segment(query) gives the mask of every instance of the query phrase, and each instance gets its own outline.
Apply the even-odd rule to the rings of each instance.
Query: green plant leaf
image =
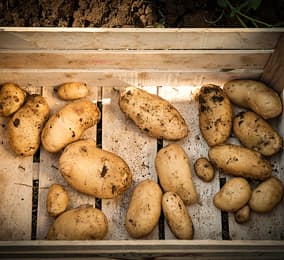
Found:
[[[218,6],[222,8],[226,8],[227,6],[227,1],[225,0],[217,0],[217,2]]]
[[[258,9],[261,4],[262,0],[248,0],[248,9],[253,9],[254,10]]]

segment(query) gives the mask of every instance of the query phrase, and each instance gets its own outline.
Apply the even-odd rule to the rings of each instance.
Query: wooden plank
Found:
[[[117,91],[112,88],[103,88],[103,114],[102,121],[103,125],[102,140],[102,145],[103,149],[110,151],[122,157],[128,163],[133,175],[133,182],[131,188],[116,199],[108,200],[102,200],[102,209],[108,218],[109,222],[109,231],[106,239],[131,239],[126,230],[124,224],[125,215],[129,204],[131,194],[134,186],[143,180],[148,179],[156,180],[157,179],[154,168],[154,159],[157,149],[156,139],[148,137],[137,128],[120,110],[118,104],[118,99],[119,95]],[[158,227],[156,227],[153,232],[143,239],[158,239]],[[156,93],[156,87],[152,88],[147,88],[148,91]]]
[[[26,51],[20,51],[6,50],[0,52],[0,69],[89,69],[134,70],[142,70],[149,69],[157,71],[159,70],[170,71],[178,71],[182,72],[191,69],[214,69],[218,68],[223,69],[263,69],[273,51],[273,50],[201,50],[165,50],[147,51],[143,50],[113,51],[86,51],[81,50],[53,51]]]
[[[267,29],[261,28],[254,29],[242,28],[229,28],[225,29],[219,28],[192,28],[182,29],[164,28],[160,29],[154,28],[133,28],[129,29],[123,28],[36,28],[22,28],[0,27],[0,48],[5,49],[84,49],[92,50],[95,49],[192,49],[267,49],[274,48],[280,35],[284,31],[283,28],[271,28]]]
[[[90,204],[95,206],[95,198],[91,196],[84,195],[76,191],[67,184],[61,175],[58,170],[58,160],[61,153],[50,153],[46,151],[41,146],[40,157],[39,182],[38,206],[37,229],[37,239],[45,239],[49,227],[54,219],[47,214],[46,207],[46,198],[48,190],[51,184],[56,183],[63,185],[66,189],[68,193],[69,197],[69,208],[73,208],[77,207],[81,205]],[[48,85],[50,86],[43,89],[43,95],[47,100],[51,108],[52,113],[53,113],[63,106],[66,102],[59,99],[53,90],[53,86]],[[84,132],[83,136],[80,138],[91,138],[96,140],[96,126],[93,126]],[[88,98],[96,102],[97,98],[97,88],[92,86],[89,97]]]
[[[193,165],[196,160],[201,157],[207,157],[208,151],[208,147],[200,132],[198,121],[198,104],[195,99],[195,95],[198,89],[198,88],[190,86],[172,87],[165,86],[158,88],[159,95],[172,103],[178,110],[185,119],[189,129],[189,134],[185,139],[176,142],[180,144],[188,155],[190,160],[190,164],[194,182],[199,196],[199,204],[189,205],[188,210],[193,222],[194,228],[194,239],[221,239],[222,232],[220,211],[215,208],[213,204],[213,196],[219,189],[219,177],[217,173],[215,177],[209,184],[204,182],[197,177],[194,171]],[[166,224],[165,233],[165,239],[173,239],[174,237]],[[164,141],[164,145],[168,144],[169,142]]]

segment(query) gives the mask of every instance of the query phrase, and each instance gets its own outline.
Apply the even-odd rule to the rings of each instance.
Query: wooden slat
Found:
[[[222,232],[220,211],[215,208],[213,204],[213,196],[219,189],[219,177],[217,173],[215,177],[209,184],[204,182],[197,177],[194,171],[193,165],[196,160],[201,157],[207,157],[208,151],[208,147],[200,132],[198,121],[198,104],[194,97],[198,88],[190,86],[182,86],[179,88],[175,88],[164,86],[159,88],[159,95],[168,100],[175,106],[185,119],[190,131],[188,137],[178,142],[189,156],[191,169],[194,183],[195,183],[196,189],[199,195],[199,204],[195,204],[188,207],[189,213],[192,219],[194,227],[194,239],[221,239]],[[165,233],[165,239],[173,239],[174,237],[166,224]],[[164,141],[164,145],[168,144],[169,142]]]
[[[161,28],[163,29],[149,28],[145,28],[141,29],[137,28],[130,29],[122,28],[117,29],[105,28],[20,28],[0,27],[0,48],[5,49],[86,49],[178,49],[263,49],[274,48],[280,35],[284,31],[283,28],[265,29],[249,29],[239,28],[233,29],[209,28],[203,29],[199,28],[177,29]]]
[[[102,144],[103,149],[110,151],[122,157],[128,163],[133,175],[133,183],[130,189],[116,199],[108,200],[102,200],[102,210],[107,215],[109,222],[109,231],[106,239],[131,239],[126,230],[124,224],[125,215],[128,207],[133,187],[141,181],[147,179],[151,179],[156,180],[156,176],[154,168],[154,158],[156,153],[157,147],[156,139],[148,137],[148,136],[140,131],[120,110],[118,104],[118,92],[112,88],[103,88],[103,121]],[[143,239],[158,239],[158,228],[156,227],[153,232]],[[148,88],[148,90],[155,93],[157,88]]]
[[[45,239],[49,227],[54,219],[47,214],[46,207],[46,198],[49,186],[54,183],[58,183],[64,186],[68,192],[69,198],[69,208],[73,208],[77,207],[81,205],[90,204],[95,206],[95,198],[91,196],[84,195],[76,191],[67,184],[61,175],[58,170],[58,160],[61,153],[50,153],[46,151],[41,146],[40,159],[39,182],[38,206],[37,229],[37,239]],[[63,106],[66,102],[59,99],[54,92],[52,85],[43,89],[43,95],[47,100],[51,109],[52,113],[53,113]],[[96,140],[96,126],[93,126],[84,132],[83,136],[80,138],[91,138]],[[97,88],[92,86],[91,92],[88,98],[96,102],[97,98]]]

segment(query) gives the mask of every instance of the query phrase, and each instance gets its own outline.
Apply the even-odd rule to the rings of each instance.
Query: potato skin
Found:
[[[91,207],[84,208],[78,208],[69,210],[61,214],[54,222],[49,229],[47,236],[47,240],[99,240],[104,238],[108,231],[108,221],[106,217],[102,211],[98,209]]]
[[[167,192],[163,195],[162,200],[162,209],[168,224],[173,234],[179,239],[186,239],[188,240],[193,239],[194,231],[193,224],[190,216],[182,200],[176,193],[172,192]]]
[[[16,154],[24,156],[30,156],[35,154],[40,145],[40,134],[44,124],[48,118],[49,112],[49,107],[47,102],[43,96],[36,95],[29,96],[25,105],[20,108],[12,117],[9,121],[7,129],[8,133],[8,137],[10,145]]]
[[[220,191],[216,193],[213,199],[213,202],[216,207],[224,211],[230,212],[234,212],[246,205],[250,198],[252,192],[249,184],[246,179],[245,179],[241,177],[234,177],[224,184]]]
[[[26,96],[26,92],[19,87],[18,85],[11,83],[5,83],[1,86],[0,91],[0,116],[9,116],[11,115],[19,109],[23,104],[25,100]]]
[[[157,138],[163,138],[169,140],[178,140],[183,138],[188,135],[188,128],[185,121],[181,115],[167,100],[163,99],[157,95],[151,94],[141,89],[133,87],[129,87],[120,93],[119,105],[122,112],[128,117],[143,131],[150,136]]]
[[[249,203],[250,208],[254,211],[260,213],[265,213],[271,211],[280,202],[283,196],[283,188],[284,190],[283,184],[279,179],[275,177],[271,177],[257,186],[255,190],[254,189],[250,200]]]
[[[46,201],[46,205],[47,211],[49,215],[55,217],[59,215],[65,211],[67,209],[69,201],[68,193],[66,191],[61,185],[57,184],[52,184],[49,188]]]
[[[198,197],[192,178],[189,159],[187,155],[181,146],[177,144],[173,143],[166,146],[159,151],[156,156],[155,161],[155,165],[156,171],[159,177],[160,183],[162,187],[165,192],[170,191],[176,192],[179,195],[186,205],[197,203]]]
[[[157,224],[161,213],[162,191],[157,183],[151,180],[146,180],[141,182],[134,188],[126,215],[125,220],[125,226],[127,231],[131,237],[136,238],[141,238],[151,233]]]
[[[236,222],[240,224],[244,223],[248,221],[250,217],[250,207],[247,205],[245,205],[245,206],[241,208],[237,211],[235,212],[234,217]]]
[[[73,100],[86,97],[87,96],[89,91],[86,83],[78,82],[69,82],[67,83],[61,84],[56,90],[57,93],[59,97],[60,98],[64,100]]]
[[[59,171],[67,182],[75,189],[80,192],[104,199],[116,197],[125,191],[130,187],[132,180],[132,174],[128,166],[124,160],[118,156],[112,153],[96,147],[96,144],[93,140],[90,139],[86,140],[81,140],[68,145],[64,150],[59,159]]]
[[[43,146],[47,151],[52,152],[58,152],[67,145],[72,142],[79,140],[84,131],[88,128],[96,124],[100,119],[100,112],[98,108],[94,103],[89,100],[85,99],[80,99],[66,105],[56,113],[52,115],[45,125],[42,132],[41,138]]]
[[[201,179],[206,182],[210,182],[214,177],[215,173],[215,171],[211,163],[209,162],[207,158],[202,157],[202,158],[197,159],[194,164],[194,169],[197,176]]]
[[[239,176],[253,179],[264,180],[270,177],[272,173],[272,169],[271,165],[267,160],[263,159],[260,153],[251,150],[237,145],[229,144],[224,144],[213,147],[209,150],[209,156],[210,160],[216,167],[220,169],[225,173],[235,176]]]
[[[253,80],[232,80],[224,84],[224,90],[229,97],[231,101],[237,105],[245,108],[249,108],[256,113],[265,119],[273,118],[279,116],[282,112],[282,105],[281,100],[278,94],[272,89],[268,87],[263,83],[259,81]]]
[[[230,135],[232,124],[232,117],[233,117],[231,104],[229,99],[223,90],[218,86],[212,84],[208,84],[203,86],[200,90],[198,97],[199,109],[199,125],[202,135],[206,141],[209,146],[213,146],[219,144],[225,143]]]
[[[279,135],[267,122],[254,112],[248,111],[246,112],[242,112],[235,116],[233,123],[233,129],[236,136],[246,148],[252,149],[260,153],[265,156],[270,156],[278,152],[282,147],[282,139]]]

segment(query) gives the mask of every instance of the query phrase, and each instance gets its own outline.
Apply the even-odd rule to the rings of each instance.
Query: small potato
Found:
[[[68,195],[66,191],[61,185],[57,184],[52,184],[49,189],[48,192],[46,202],[47,211],[49,215],[55,217],[59,215],[64,212],[67,208],[68,207],[69,199]]]
[[[234,118],[233,125],[233,129],[236,136],[246,148],[252,149],[260,153],[265,156],[270,156],[278,152],[282,147],[282,139],[279,135],[267,122],[254,112],[249,111],[245,112],[241,112]]]
[[[248,221],[250,217],[250,207],[247,205],[245,205],[245,206],[241,208],[237,211],[235,212],[234,217],[236,222],[240,224],[244,223]]]
[[[231,80],[225,84],[223,89],[229,97],[232,102],[239,106],[250,109],[265,119],[273,118],[279,116],[282,111],[282,105],[281,100],[278,94],[272,89],[268,87],[263,83],[255,80]]]
[[[161,213],[162,191],[157,183],[151,180],[146,180],[141,182],[134,188],[129,205],[126,215],[125,220],[125,226],[127,231],[131,237],[136,238],[141,238],[151,233],[157,224]]]
[[[70,186],[80,192],[100,198],[114,198],[121,194],[130,187],[132,180],[132,174],[126,162],[120,157],[112,153],[96,147],[96,144],[93,140],[90,139],[86,140],[81,140],[68,145],[64,150],[59,159],[59,171]]]
[[[48,121],[45,125],[42,132],[41,138],[43,146],[47,151],[52,152],[58,152],[63,148],[70,143],[79,140],[84,131],[88,128],[94,125],[99,121],[101,116],[100,111],[96,105],[89,100],[85,99],[81,99],[73,102],[66,105],[56,113],[50,117]]]
[[[86,83],[78,82],[69,82],[61,85],[56,89],[55,90],[60,98],[64,100],[73,100],[86,97],[87,96],[89,91]]]
[[[193,238],[194,230],[192,221],[187,209],[184,204],[182,200],[176,193],[172,192],[167,192],[163,195],[162,200],[162,209],[168,224],[173,234],[179,239],[186,239],[188,240]]]
[[[18,85],[11,83],[6,83],[1,86],[0,93],[0,116],[9,116],[11,115],[19,109],[23,104],[25,100],[26,96],[26,92],[19,87]]]
[[[181,115],[167,100],[163,99],[157,95],[151,94],[139,88],[129,87],[120,93],[119,105],[122,112],[134,122],[139,128],[150,136],[157,138],[163,138],[169,140],[178,140],[183,138],[188,135],[188,129],[185,121]]]
[[[212,165],[208,160],[207,158],[198,158],[194,164],[194,169],[197,176],[201,179],[206,182],[210,182],[214,177],[215,173],[214,169]]]
[[[162,187],[165,192],[170,191],[176,192],[187,205],[193,204],[197,202],[198,196],[192,178],[189,159],[187,155],[181,146],[177,144],[173,143],[168,145],[160,150],[159,151],[155,159],[155,165],[156,171],[159,177],[160,183]]]
[[[272,173],[272,168],[270,163],[262,158],[260,153],[251,150],[237,145],[229,144],[226,144],[213,147],[209,150],[209,158],[213,165],[214,165],[225,173],[230,174],[235,176],[239,176],[253,179],[264,180],[270,177]]]
[[[234,212],[246,205],[250,198],[252,192],[249,184],[246,179],[245,179],[241,177],[233,177],[235,178],[231,178],[228,182],[226,182],[219,192],[214,196],[213,202],[216,207],[224,211],[230,212]]]
[[[9,121],[7,129],[9,142],[11,147],[16,154],[24,156],[30,156],[35,154],[40,145],[40,135],[44,124],[48,118],[49,112],[49,107],[47,102],[43,96],[36,95],[29,96],[25,105],[20,108],[12,117]]]
[[[279,179],[275,177],[271,177],[257,186],[255,190],[254,189],[250,200],[249,203],[250,208],[254,211],[259,213],[263,213],[271,211],[274,208],[278,205],[281,200],[283,196],[283,190],[284,188],[282,183]]]
[[[69,210],[61,214],[54,222],[49,229],[47,236],[47,240],[99,240],[104,238],[108,231],[108,221],[106,217],[102,211],[98,209],[97,209],[90,206],[86,207],[82,207],[74,209]]]
[[[232,124],[232,117],[233,117],[231,104],[229,99],[223,90],[218,86],[211,84],[203,85],[198,96],[199,106],[199,125],[202,135],[206,141],[209,146],[213,146],[219,144],[225,143],[230,135]]]

